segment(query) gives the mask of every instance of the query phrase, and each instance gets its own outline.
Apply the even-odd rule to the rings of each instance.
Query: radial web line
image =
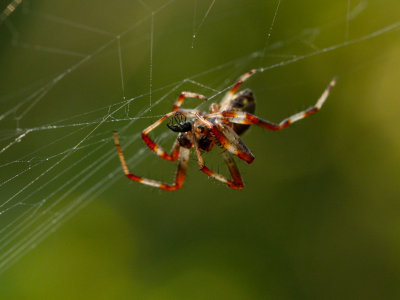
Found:
[[[151,7],[142,0],[137,0],[141,5],[149,11],[152,12],[152,11]]]
[[[149,88],[149,96],[150,108],[152,104],[152,93],[153,75],[153,53],[154,35],[154,12],[152,12],[151,16],[151,20],[150,39],[150,61]]]
[[[277,3],[273,18],[271,24],[267,33],[267,35],[265,43],[264,48],[260,57],[260,61],[259,66],[260,64],[260,67],[263,62],[265,55],[266,50],[269,44],[270,39],[272,34],[272,30],[273,30],[280,6],[281,2],[281,0],[278,0]]]
[[[316,55],[333,51],[337,49],[345,47],[354,44],[374,38],[394,30],[398,30],[400,27],[400,21],[393,24],[371,33],[355,39],[347,41],[324,48],[311,53],[295,57],[291,59],[284,61],[265,67],[261,67],[258,71],[262,72],[293,63]]]
[[[192,27],[193,25],[192,34],[192,46],[190,47],[194,48],[194,41],[196,34],[196,27],[197,21],[196,23],[197,13],[197,4],[198,6],[197,0],[194,0],[194,4],[193,19],[193,23]]]
[[[200,30],[208,16],[211,10],[214,5],[216,0],[212,0],[212,2],[208,8],[205,14],[196,30],[195,29],[192,38],[192,48],[194,48],[194,44],[197,37],[200,31]],[[197,8],[197,5],[196,6]]]
[[[121,47],[120,36],[117,36],[118,53],[119,61],[120,72],[121,80],[122,92],[123,100],[125,100],[125,89],[124,76],[123,67],[122,58]]]
[[[347,41],[349,37],[350,23],[351,7],[351,0],[347,0],[347,7],[346,24],[346,32],[345,38]]]
[[[115,34],[106,31],[98,28],[94,28],[94,27],[82,24],[59,17],[48,14],[30,10],[30,13],[37,16],[50,21],[61,24],[80,29],[95,33],[104,35],[109,36],[115,36]]]
[[[49,47],[37,44],[32,44],[24,42],[15,42],[15,46],[16,46],[27,49],[31,49],[37,51],[63,55],[67,56],[82,57],[86,57],[88,54],[81,53],[64,49],[61,49],[53,47]]]

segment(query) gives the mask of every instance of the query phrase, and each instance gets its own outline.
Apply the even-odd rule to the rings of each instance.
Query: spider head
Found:
[[[182,113],[178,112],[174,115],[174,116],[170,118],[169,122],[167,125],[167,127],[171,130],[175,132],[187,132],[192,130],[192,123],[191,121],[187,121],[185,116]]]

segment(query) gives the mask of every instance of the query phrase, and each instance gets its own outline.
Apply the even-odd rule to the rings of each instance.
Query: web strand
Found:
[[[273,18],[271,24],[267,33],[266,41],[265,42],[264,48],[260,57],[260,66],[262,65],[265,55],[272,33],[274,27],[278,14],[281,2],[281,0],[278,0],[277,3]]]
[[[227,62],[221,61],[210,66],[190,71],[190,75],[175,81],[167,80],[159,87],[153,84],[153,62],[154,38],[162,30],[155,23],[157,15],[175,1],[168,1],[155,10],[142,0],[138,0],[137,6],[148,11],[145,16],[132,22],[118,35],[90,26],[37,12],[30,12],[39,18],[69,27],[82,30],[87,33],[107,37],[107,42],[103,41],[87,54],[79,49],[70,50],[54,47],[43,47],[35,43],[25,43],[16,38],[17,47],[27,50],[37,50],[47,55],[59,54],[80,59],[55,75],[14,90],[12,94],[0,97],[0,102],[9,105],[0,114],[0,123],[9,120],[28,121],[28,117],[35,114],[34,108],[39,108],[43,99],[50,100],[50,105],[58,105],[51,92],[56,85],[72,76],[79,78],[78,70],[110,54],[115,72],[117,95],[123,94],[105,103],[97,103],[50,122],[40,120],[35,123],[22,122],[22,129],[19,124],[8,131],[3,130],[1,138],[4,143],[0,149],[0,157],[5,157],[20,144],[30,146],[34,137],[38,135],[45,139],[48,132],[52,134],[45,142],[11,160],[7,158],[1,163],[0,168],[6,170],[15,165],[15,172],[0,180],[0,188],[12,190],[0,201],[0,221],[13,214],[17,215],[0,228],[0,273],[23,256],[81,209],[113,186],[121,177],[121,170],[116,158],[109,128],[105,124],[115,123],[124,141],[124,148],[134,150],[127,162],[133,169],[151,153],[140,143],[140,128],[136,128],[138,121],[146,118],[155,119],[161,116],[157,113],[147,114],[155,107],[173,98],[184,88],[190,87],[196,90],[204,90],[210,100],[216,99],[229,89],[233,81],[243,68],[249,68],[268,55],[276,60],[269,64],[260,63],[259,70],[263,72],[284,67],[320,55],[382,36],[400,29],[399,21],[354,39],[355,31],[350,35],[350,21],[366,9],[366,2],[362,1],[352,9],[350,0],[348,0],[346,15],[342,17],[339,28],[343,40],[343,25],[346,26],[345,41],[330,43],[325,47],[317,47],[309,36],[315,37],[323,30],[323,26],[318,27],[317,33],[305,34],[303,29],[292,38],[282,39],[273,44],[270,39],[282,4],[277,0],[272,20],[262,49],[250,49],[247,53],[238,55]],[[144,66],[144,90],[126,98],[125,75],[130,72],[127,46],[119,40],[124,37],[143,43],[150,58],[149,80]],[[190,37],[190,29],[197,36],[215,4],[215,0],[211,2],[200,23],[196,27],[197,4],[196,0],[193,19],[185,22]],[[297,54],[289,44],[298,40],[311,46],[302,54]],[[121,114],[128,106],[146,103],[132,112],[132,116]],[[139,37],[127,35],[140,28],[146,32]],[[172,139],[171,132],[166,132],[159,137],[160,141]],[[204,80],[215,75],[227,80]],[[96,95],[90,94],[84,100],[95,101]],[[21,187],[14,190],[13,184]],[[150,21],[150,36],[148,26]]]
[[[117,37],[118,49],[119,64],[120,70],[121,81],[122,91],[122,97],[124,101],[125,99],[125,84],[123,68],[122,58],[121,49],[121,45],[120,38],[119,36]]]
[[[152,94],[153,76],[153,56],[154,38],[154,11],[151,15],[151,19],[150,38],[150,63],[149,82],[149,104],[151,108],[152,102]]]
[[[194,27],[193,29],[192,44],[192,48],[194,48],[194,44],[199,34],[200,30],[208,16],[215,3],[216,0],[212,0],[212,1],[206,12],[197,28]],[[195,12],[194,17],[196,17],[197,3],[196,1],[195,6]],[[193,20],[195,26],[195,19],[194,21]]]
[[[347,0],[347,8],[346,25],[346,32],[345,39],[348,40],[349,38],[350,24],[350,20],[351,4],[351,0]]]

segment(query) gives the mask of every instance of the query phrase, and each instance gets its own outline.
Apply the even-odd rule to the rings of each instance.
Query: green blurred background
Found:
[[[2,299],[400,299],[400,294],[400,120],[400,2],[391,0],[282,1],[270,32],[277,1],[217,0],[207,14],[212,1],[163,0],[123,1],[42,1],[25,1],[0,27],[0,113],[5,117],[0,122],[0,149],[13,144],[0,154],[0,291]],[[333,77],[338,76],[338,83],[321,112],[281,132],[252,128],[242,137],[257,158],[252,165],[237,161],[246,185],[242,191],[231,190],[201,173],[192,154],[186,181],[182,189],[175,192],[164,192],[129,181],[123,176],[111,137],[112,130],[118,130],[129,166],[136,174],[171,182],[175,171],[174,164],[162,161],[145,148],[138,136],[139,132],[168,110],[181,90],[200,92],[219,102],[223,90],[245,71],[266,66],[267,71],[255,75],[245,86],[253,90],[257,98],[256,114],[271,121],[278,121],[313,104]],[[211,169],[226,173],[218,148],[204,156]],[[162,126],[153,133],[167,149],[173,141],[174,135]],[[122,92],[118,40],[119,33],[124,87]],[[42,98],[28,98],[43,86],[45,91]],[[27,130],[32,130],[18,143],[12,143]],[[152,71],[152,94],[149,98],[150,67]],[[185,107],[196,107],[196,100],[188,100]],[[298,62],[275,65],[298,58]],[[1,1],[2,9],[11,1]],[[148,110],[150,99],[154,105]]]

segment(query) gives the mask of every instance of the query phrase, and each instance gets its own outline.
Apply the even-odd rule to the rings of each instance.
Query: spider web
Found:
[[[297,24],[298,20],[286,31],[279,31],[280,26],[289,21],[288,12],[296,9],[295,5],[285,1],[235,1],[235,5],[228,1],[138,0],[128,4],[122,1],[114,3],[93,1],[77,2],[55,1],[2,1],[0,24],[1,35],[0,158],[0,273],[19,260],[85,206],[113,189],[117,181],[124,181],[112,140],[111,131],[118,129],[129,167],[134,169],[145,160],[150,166],[147,174],[154,177],[150,169],[156,165],[140,139],[140,131],[170,109],[177,94],[183,89],[205,94],[212,101],[228,90],[234,79],[251,68],[259,68],[261,73],[254,81],[265,81],[270,72],[278,72],[284,67],[306,62],[313,59],[323,64],[340,51],[389,35],[394,39],[399,38],[400,20],[397,16],[383,20],[377,17],[361,30],[358,26],[375,11],[386,11],[396,1],[344,1],[340,5],[322,1],[317,6],[304,4],[304,13],[323,12],[325,17],[310,23]],[[334,75],[343,76],[370,62],[371,57],[365,57],[344,69],[332,67],[321,74],[322,79],[312,79],[320,91]],[[292,76],[285,85],[273,87],[279,91],[308,83]],[[170,132],[159,132],[158,142],[169,144],[174,137]],[[214,48],[222,46],[214,39],[224,39],[226,47],[224,51]],[[125,189],[144,189],[135,185],[127,185]],[[238,19],[251,20],[252,15],[256,16],[253,24]],[[213,51],[220,52],[213,59]],[[11,3],[15,9],[6,9]],[[207,105],[203,104],[199,108],[206,109]]]

